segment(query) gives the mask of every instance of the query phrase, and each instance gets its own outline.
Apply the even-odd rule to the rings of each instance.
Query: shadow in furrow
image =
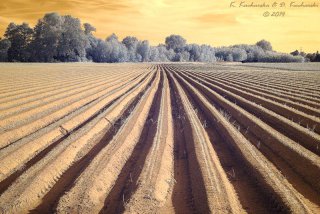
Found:
[[[236,119],[234,116],[238,112],[230,112],[223,110],[226,114],[230,116],[230,122],[234,123],[234,125],[238,127],[239,131],[270,161],[280,171],[293,186],[297,190],[305,197],[312,202],[318,205],[320,204],[320,200],[319,193],[305,178],[305,177],[300,174],[296,171],[288,161],[280,155],[279,155],[271,148],[270,143],[270,139],[263,137],[262,133],[258,131],[253,131],[254,128],[250,128],[245,122],[245,120]],[[214,100],[210,98],[205,94],[203,95],[214,105],[215,105],[217,109],[223,109],[224,107]]]
[[[61,119],[66,117],[70,115],[76,111],[80,110],[94,102],[107,96],[105,95],[103,95],[96,98],[95,99],[88,102],[80,107],[74,109],[70,112],[55,120],[42,127],[42,128],[36,131],[37,132],[40,130],[44,129],[60,120]],[[4,149],[24,138],[31,136],[31,135],[35,133],[31,133],[26,135],[21,138],[17,139],[9,144],[0,148],[0,149]],[[141,74],[131,80],[129,81],[131,82],[135,81],[137,79],[144,74]],[[143,79],[140,80],[138,84],[140,83],[147,78],[147,74]],[[89,120],[99,114],[101,112],[97,113],[88,119]],[[88,121],[85,121],[83,124],[82,123],[78,129],[82,127]],[[124,93],[126,93],[131,90],[131,89],[135,87],[133,86]],[[18,126],[13,129],[19,128],[21,126]],[[6,130],[8,131],[12,130],[10,129]],[[120,86],[123,87],[124,87],[124,85]],[[119,89],[117,88],[118,89],[113,89],[115,90]],[[109,103],[108,106],[110,106]],[[115,99],[114,101],[116,101]]]
[[[138,187],[138,180],[141,173],[145,164],[146,157],[152,146],[153,140],[155,136],[157,127],[156,121],[158,121],[162,93],[163,81],[163,75],[161,74],[160,82],[159,87],[156,93],[151,106],[147,119],[145,123],[140,137],[132,153],[124,166],[121,171],[115,184],[106,198],[104,203],[104,207],[100,210],[100,214],[107,213],[121,213],[124,211],[126,203],[131,197],[134,193]]]
[[[182,113],[177,102],[177,96],[176,91],[173,90],[172,86],[170,86],[172,105],[172,114],[174,126],[174,175],[175,183],[173,187],[172,199],[175,213],[179,214],[183,214],[194,213],[195,211],[191,186],[191,182],[189,174],[190,174],[188,160],[188,154],[184,137],[184,133],[182,119]]]
[[[120,118],[114,123],[113,127],[102,136],[98,143],[94,145],[91,149],[86,155],[76,162],[68,169],[67,169],[46,195],[43,197],[42,202],[39,206],[29,213],[52,213],[56,212],[56,209],[60,198],[73,187],[74,183],[79,175],[87,168],[96,155],[111,141],[114,136],[118,132],[122,125],[122,121],[126,118],[128,118],[131,113],[132,108],[134,108],[140,100],[142,96],[145,92],[151,85],[154,80],[155,76],[154,76],[145,89],[141,92],[139,94],[136,98],[126,109],[121,118]],[[130,91],[130,88],[126,93]]]
[[[182,84],[181,85],[185,90],[189,99],[193,106],[197,109],[199,117],[203,124],[206,124],[206,130],[210,140],[214,149],[217,154],[221,164],[235,190],[238,195],[239,200],[243,208],[249,213],[273,213],[277,211],[274,208],[274,204],[268,202],[272,199],[267,197],[269,195],[262,191],[263,188],[259,185],[256,179],[251,174],[250,170],[246,168],[246,164],[240,156],[239,158],[238,152],[228,143],[224,141],[226,141],[222,135],[218,132],[219,128],[214,121],[208,120],[209,116],[205,113],[201,107],[203,105],[196,100],[198,99],[194,99],[194,95]],[[176,79],[180,82],[179,78]]]
[[[54,142],[49,146],[43,150],[25,164],[24,167],[18,170],[12,174],[2,181],[0,183],[0,194],[1,194],[7,190],[13,182],[17,180],[19,176],[20,176],[30,168],[44,157],[53,149],[60,143],[68,137],[68,136],[77,131],[95,118],[100,114],[107,109],[115,102],[122,97],[120,96],[111,102],[98,112],[93,115],[86,120],[78,126],[73,130]],[[135,86],[133,86],[125,92],[124,93],[123,95],[127,93],[132,90]],[[147,76],[142,79],[138,84],[144,81],[145,80]],[[96,99],[86,104],[87,105],[88,105],[96,100]],[[152,81],[155,77],[154,75]]]
[[[210,213],[205,186],[201,171],[200,170],[200,164],[197,159],[195,151],[195,147],[192,134],[192,128],[190,123],[187,119],[187,115],[184,110],[182,102],[178,94],[178,90],[171,77],[168,71],[166,66],[165,69],[169,78],[169,85],[171,90],[175,95],[174,101],[178,107],[179,115],[181,116],[181,120],[182,130],[174,130],[183,133],[183,141],[178,145],[185,151],[178,151],[183,152],[182,157],[186,159],[185,165],[189,168],[187,169],[188,175],[182,175],[188,177],[187,181],[181,175],[175,174],[175,179],[178,179],[174,187],[173,204],[175,211],[181,213],[185,213],[183,207],[188,207],[187,213]],[[184,186],[182,191],[188,195],[182,196],[181,193],[175,191],[181,191],[181,187],[177,186],[178,182],[188,182],[188,186]],[[185,200],[183,202],[179,197],[185,197]],[[183,206],[179,202],[188,203]]]

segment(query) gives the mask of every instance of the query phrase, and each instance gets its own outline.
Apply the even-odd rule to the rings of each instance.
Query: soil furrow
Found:
[[[2,177],[7,175],[19,167],[20,169],[22,166],[22,164],[28,161],[32,161],[34,155],[45,149],[52,144],[56,144],[55,141],[58,141],[62,138],[68,136],[82,127],[101,114],[120,98],[124,95],[130,93],[130,91],[133,91],[143,87],[151,80],[151,76],[146,80],[143,79],[139,81],[141,82],[135,83],[139,86],[133,85],[134,86],[129,85],[121,91],[116,91],[96,105],[90,108],[84,112],[72,118],[72,119],[57,127],[43,136],[22,146],[3,157],[1,157],[1,162],[6,163],[0,166],[1,175]],[[12,157],[18,156],[14,162]],[[25,166],[23,170],[26,170]]]
[[[139,77],[136,77],[132,79],[125,83],[121,82],[122,85],[118,84],[115,84],[104,91],[98,93],[79,100],[56,111],[50,114],[46,115],[40,119],[34,121],[1,134],[0,135],[2,139],[0,143],[0,147],[2,148],[22,138],[31,134],[36,131],[49,125],[55,122],[85,105],[105,97],[106,96],[115,91],[121,90],[124,86],[125,87],[132,82],[141,80],[143,76]]]
[[[228,100],[235,105],[237,109],[240,107],[251,113],[253,115],[258,115],[264,122],[273,127],[297,142],[316,154],[320,154],[320,150],[318,149],[317,145],[319,145],[320,140],[320,136],[316,133],[309,129],[302,127],[298,124],[279,115],[267,109],[262,106],[241,97],[233,93],[223,89],[197,77],[192,76],[202,83],[204,87],[208,87],[213,90],[221,96],[224,100]]]
[[[0,84],[0,213],[179,213],[183,214],[204,213],[320,213],[320,77],[313,64],[251,64],[247,66],[240,63],[180,63],[128,63],[96,64],[92,63],[36,64],[1,64]]]
[[[186,127],[186,132],[192,134],[188,139],[193,139],[193,142],[186,142],[193,144],[193,151],[190,155],[195,155],[200,168],[200,175],[196,174],[194,170],[191,171],[195,174],[191,174],[191,181],[198,184],[201,179],[203,179],[204,190],[199,189],[192,189],[195,197],[195,206],[199,213],[205,213],[209,212],[220,213],[240,213],[244,212],[236,195],[234,190],[221,166],[217,155],[213,149],[208,136],[203,127],[203,125],[200,121],[195,110],[192,106],[185,93],[175,79],[174,80],[177,89],[185,112],[186,121],[188,125]],[[207,201],[209,207],[205,207],[204,201]]]
[[[60,97],[70,94],[74,91],[81,91],[81,89],[86,88],[90,88],[89,86],[94,84],[96,86],[100,84],[107,83],[119,77],[115,77],[109,76],[111,77],[100,79],[94,79],[90,81],[87,80],[83,82],[81,82],[73,86],[67,86],[63,85],[63,87],[59,88],[43,93],[38,93],[33,96],[29,96],[25,98],[13,100],[14,101],[8,101],[4,102],[0,109],[1,112],[6,111],[6,112],[10,109],[11,112],[15,108],[19,108],[17,109],[24,108],[34,105],[35,107],[37,103],[41,104],[47,102],[51,102]],[[127,75],[130,76],[130,74]]]
[[[209,81],[212,80],[218,81],[221,84],[234,87],[235,88],[244,91],[266,98],[269,100],[284,104],[285,105],[299,110],[307,114],[312,115],[318,117],[320,117],[320,110],[316,108],[310,107],[310,106],[295,102],[289,99],[285,99],[277,96],[270,95],[270,92],[267,93],[258,91],[259,88],[255,88],[251,89],[247,86],[249,85],[242,84],[238,82],[234,83],[230,83],[230,81],[226,81],[221,79],[215,78],[211,78],[207,75],[199,74],[199,77],[203,77],[204,79]]]
[[[125,212],[129,213],[136,212],[154,213],[155,212],[167,211],[171,208],[168,205],[171,202],[172,188],[174,184],[173,171],[173,128],[171,112],[171,106],[170,95],[167,77],[161,68],[161,73],[163,76],[163,81],[162,90],[157,102],[156,105],[160,107],[157,110],[157,117],[154,117],[149,120],[151,124],[151,131],[154,123],[154,138],[145,142],[147,144],[152,142],[151,147],[148,152],[144,162],[144,165],[138,179],[135,183],[136,188],[133,188],[132,194],[125,194],[126,197],[130,197],[128,203],[125,204]],[[167,207],[163,207],[166,203]],[[161,102],[160,100],[160,96],[161,94]]]
[[[309,213],[311,212],[303,201],[303,197],[296,191],[276,168],[253,146],[247,141],[245,137],[241,135],[239,131],[216,109],[191,85],[180,78],[181,82],[193,95],[198,102],[202,104],[201,108],[203,108],[205,112],[208,112],[207,116],[210,116],[211,121],[217,124],[222,135],[223,135],[227,142],[231,143],[238,153],[242,155],[243,160],[252,174],[262,186],[265,194],[270,195],[280,204],[279,207],[282,210],[289,210],[294,213]]]
[[[8,204],[3,199],[0,203],[4,210],[8,209],[17,212],[32,209],[39,205],[41,201],[41,198],[45,196],[60,178],[72,165],[78,161],[95,147],[94,147],[98,141],[99,137],[113,127],[114,122],[120,118],[122,120],[121,116],[126,108],[127,106],[119,100],[111,107],[107,109],[108,113],[104,116],[102,115],[86,127],[86,133],[82,134],[84,131],[79,132],[82,136],[76,140],[74,135],[70,135],[65,148],[60,146],[59,150],[50,153],[51,158],[48,159],[39,163],[29,170],[1,196],[7,199],[14,197],[15,191],[19,190],[22,191],[19,197],[14,199],[15,202]],[[132,96],[128,96],[124,99],[124,102],[131,102],[138,95],[136,91]],[[33,200],[29,201],[30,196]]]
[[[254,83],[250,83],[240,78],[236,78],[233,76],[227,77],[227,78],[223,76],[221,77],[216,76],[211,73],[204,73],[202,72],[198,74],[203,74],[211,78],[218,79],[233,83],[237,85],[240,85],[251,89],[254,90],[262,92],[282,98],[292,100],[293,102],[300,103],[316,108],[320,108],[320,105],[317,100],[315,100],[309,97],[303,96],[299,96],[298,94],[290,93],[285,92],[280,90],[271,89],[267,87],[263,86],[260,85],[259,82]]]
[[[98,212],[104,207],[104,200],[107,196],[119,177],[121,170],[128,160],[134,149],[135,148],[142,133],[142,129],[147,119],[149,111],[153,102],[156,92],[157,92],[160,79],[159,72],[156,79],[149,91],[144,96],[136,108],[125,122],[109,144],[102,150],[100,152],[78,179],[76,183],[70,191],[61,198],[57,208],[58,212]],[[79,204],[79,206],[74,206],[74,203]],[[79,199],[82,203],[78,203]],[[109,179],[102,179],[107,177]]]

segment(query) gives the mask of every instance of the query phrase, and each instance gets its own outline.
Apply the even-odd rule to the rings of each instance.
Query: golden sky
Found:
[[[231,1],[235,1],[237,7],[241,1],[235,0],[132,0],[10,0],[0,0],[0,36],[4,33],[6,26],[12,21],[18,23],[26,22],[33,26],[47,12],[57,12],[62,15],[68,14],[80,18],[83,23],[88,22],[97,28],[96,37],[103,38],[114,32],[122,39],[125,36],[130,35],[135,36],[142,40],[147,39],[154,45],[164,42],[165,37],[171,34],[178,34],[187,39],[188,43],[209,44],[215,46],[229,45],[243,43],[251,44],[263,39],[269,40],[276,51],[289,52],[301,48],[305,51],[312,52],[320,50],[320,4],[320,0],[305,0],[304,3],[315,2],[319,7],[311,8],[288,8],[291,1],[285,0],[241,0],[247,3],[259,3],[286,2],[287,8],[246,8],[240,7],[230,8]],[[285,17],[263,17],[265,11],[271,12],[276,11],[285,11]],[[297,0],[291,0],[298,3],[302,2]]]

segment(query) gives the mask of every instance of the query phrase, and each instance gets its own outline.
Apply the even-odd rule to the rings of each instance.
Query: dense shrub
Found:
[[[279,53],[271,51],[267,51],[265,55],[259,57],[259,62],[304,62],[304,57],[300,56],[294,56],[289,54]]]

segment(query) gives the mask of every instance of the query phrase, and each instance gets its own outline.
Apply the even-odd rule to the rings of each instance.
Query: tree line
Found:
[[[306,53],[302,51],[294,50],[296,51],[291,52],[290,54],[294,56],[301,56],[305,58],[305,61],[310,62],[320,62],[320,54],[318,50],[316,53]]]
[[[262,40],[253,45],[242,44],[225,47],[213,47],[209,45],[188,44],[186,40],[182,36],[176,35],[171,35],[166,38],[164,43],[157,46],[151,46],[147,40],[142,41],[132,36],[125,37],[121,42],[115,34],[110,35],[104,40],[95,37],[93,34],[97,29],[88,23],[81,24],[80,20],[69,15],[62,16],[56,13],[49,13],[39,20],[33,29],[26,23],[18,24],[10,23],[5,32],[3,40],[0,37],[0,61],[5,62],[78,62],[85,61],[113,63],[118,62],[212,62],[220,61],[239,62],[302,62],[309,58],[300,54],[287,54],[274,51],[269,41]]]

